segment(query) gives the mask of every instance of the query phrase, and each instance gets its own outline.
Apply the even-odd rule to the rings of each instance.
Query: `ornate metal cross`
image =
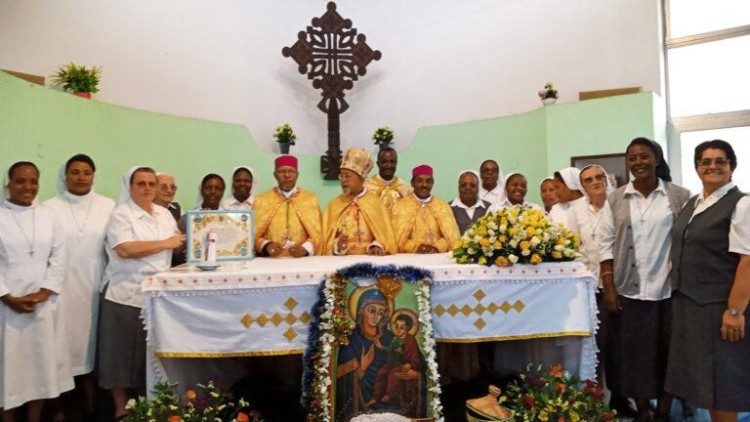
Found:
[[[366,43],[365,34],[357,34],[357,29],[352,27],[352,21],[344,18],[336,12],[335,2],[328,2],[326,13],[311,20],[312,26],[307,26],[306,31],[300,31],[297,36],[298,40],[290,47],[284,47],[282,51],[283,57],[291,57],[298,65],[299,72],[307,75],[315,89],[322,89],[322,98],[317,107],[328,116],[328,148],[325,155],[321,157],[321,170],[325,180],[337,180],[341,158],[340,139],[340,125],[339,116],[349,108],[344,91],[352,89],[354,81],[366,74],[366,67],[372,60],[379,60],[382,56],[380,51],[372,50]]]

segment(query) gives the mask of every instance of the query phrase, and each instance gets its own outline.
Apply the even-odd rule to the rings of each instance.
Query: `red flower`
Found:
[[[181,422],[184,420],[178,415],[172,415],[168,417],[168,422]]]
[[[525,395],[523,398],[523,402],[525,406],[529,409],[531,409],[535,406],[536,402],[534,397],[530,395]]]
[[[197,394],[195,390],[191,389],[189,389],[185,392],[185,396],[187,400],[192,401],[196,399],[197,398]]]
[[[237,416],[236,417],[237,422],[249,422],[250,420],[247,414],[243,412],[238,412]]]
[[[559,383],[556,383],[554,388],[556,393],[561,394],[566,391],[566,384],[561,382],[557,382]]]
[[[560,416],[560,418],[559,416],[557,422],[566,422],[566,418],[564,416]]]
[[[602,414],[600,418],[600,421],[605,422],[613,421],[614,419],[614,415],[610,412],[606,412]]]
[[[563,376],[563,367],[561,364],[557,363],[550,366],[549,375],[556,378],[559,378]]]

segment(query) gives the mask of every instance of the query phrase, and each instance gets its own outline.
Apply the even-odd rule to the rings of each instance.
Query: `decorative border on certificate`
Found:
[[[217,244],[216,257],[217,261],[242,260],[248,260],[254,258],[254,224],[253,211],[235,210],[191,210],[186,213],[187,261],[192,263],[200,261],[205,247],[204,243],[209,230],[217,233]]]

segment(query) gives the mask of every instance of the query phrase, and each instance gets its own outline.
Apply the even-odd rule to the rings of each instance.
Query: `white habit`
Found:
[[[22,296],[46,288],[58,294],[51,294],[48,300],[37,305],[33,313],[17,313],[5,304],[0,304],[0,387],[0,408],[11,409],[33,400],[57,397],[61,393],[74,387],[67,360],[67,354],[60,351],[62,336],[56,330],[57,306],[58,298],[64,278],[65,250],[64,240],[55,222],[53,212],[44,206],[36,205],[24,207],[5,201],[0,209],[0,297],[5,295]]]
[[[107,263],[105,248],[106,226],[115,204],[113,200],[92,191],[85,195],[78,196],[66,191],[55,197],[45,201],[43,205],[52,209],[61,225],[66,244],[67,254],[63,292],[58,301],[59,313],[59,328],[67,340],[67,348],[72,374],[76,376],[92,372],[94,367],[99,301],[99,293],[104,270]]]

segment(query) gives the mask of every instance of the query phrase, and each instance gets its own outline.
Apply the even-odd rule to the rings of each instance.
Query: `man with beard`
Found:
[[[311,193],[296,186],[298,175],[298,159],[291,155],[282,155],[275,160],[275,167],[274,176],[277,182],[277,186],[257,197],[254,205],[255,213],[255,239],[256,251],[259,256],[278,257],[294,257],[313,256],[315,249],[320,246],[321,226],[321,213],[317,198]]]
[[[396,242],[388,213],[380,199],[365,188],[365,180],[372,167],[372,160],[369,154],[360,148],[350,148],[344,153],[340,169],[340,180],[343,193],[329,202],[323,221],[323,239],[320,253],[327,255],[359,255],[363,254],[376,255],[392,254],[397,252]]]
[[[367,190],[372,192],[381,199],[389,213],[390,213],[395,202],[405,197],[410,193],[411,189],[406,182],[395,176],[397,165],[397,152],[392,147],[387,147],[380,150],[378,154],[377,163],[379,173],[370,178],[366,183]]]
[[[252,210],[255,198],[253,195],[257,182],[253,169],[249,167],[241,166],[235,169],[232,176],[232,196],[222,199],[220,206],[221,209],[236,210]]]
[[[439,253],[451,250],[455,241],[459,239],[459,230],[450,207],[444,200],[430,195],[434,184],[433,169],[427,165],[419,165],[412,170],[412,178],[411,183],[414,193],[409,196],[398,201],[394,206],[392,212],[392,219],[396,233],[399,252],[408,253]]]

